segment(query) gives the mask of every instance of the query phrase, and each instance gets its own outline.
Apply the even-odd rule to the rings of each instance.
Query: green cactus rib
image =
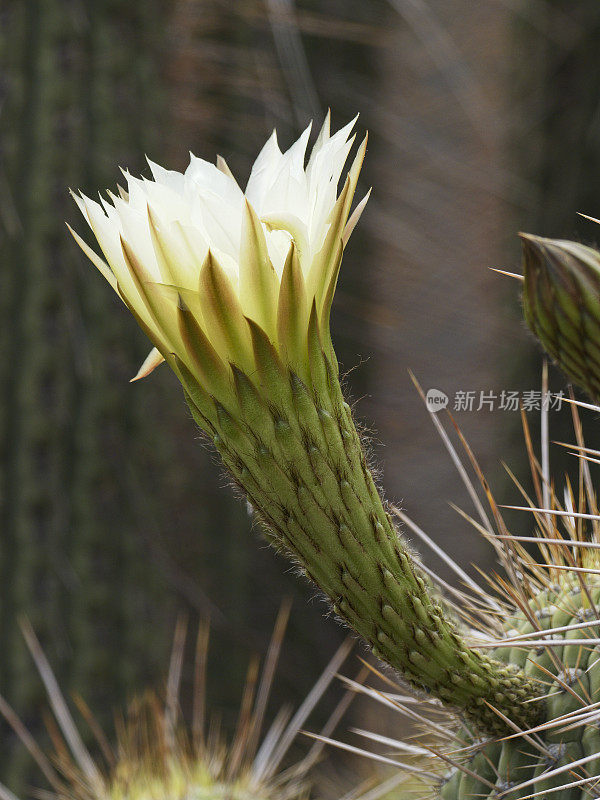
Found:
[[[546,792],[561,800],[579,800],[597,796],[600,788],[600,730],[597,719],[590,718],[588,725],[571,726],[568,719],[539,731],[527,739],[520,737],[500,741],[472,738],[473,748],[468,760],[447,775],[440,789],[441,800],[481,800],[488,797],[516,800],[533,794]],[[556,647],[519,646],[499,648],[496,657],[521,667],[527,675],[541,678],[546,682],[545,716],[549,723],[564,715],[584,712],[587,704],[597,702],[600,689],[600,649],[594,645],[569,644],[569,639],[596,638],[600,635],[600,621],[597,627],[570,630],[565,634],[552,634],[553,639],[565,638],[565,645]],[[596,606],[600,600],[600,587],[588,586],[588,592],[582,593],[579,583],[570,580],[540,593],[530,604],[531,615],[518,614],[505,625],[510,636],[536,633],[531,618],[542,631],[574,625],[597,617],[589,607],[588,593]],[[585,778],[590,780],[582,785],[561,789],[566,784]],[[581,759],[589,759],[577,768],[560,770]]]
[[[548,239],[522,234],[524,277],[523,306],[526,321],[545,349],[572,381],[585,390],[593,400],[600,401],[600,253],[589,247],[573,242]]]
[[[274,546],[285,551],[330,600],[337,615],[368,641],[376,655],[397,670],[416,687],[457,708],[479,728],[493,733],[507,730],[497,714],[485,702],[490,701],[507,716],[525,726],[537,719],[535,704],[523,702],[536,696],[536,682],[519,671],[468,648],[440,605],[433,599],[425,578],[420,574],[386,510],[373,481],[349,407],[343,398],[337,375],[337,365],[320,349],[318,363],[314,346],[311,350],[311,372],[325,377],[310,388],[289,368],[285,368],[256,326],[253,331],[257,373],[251,377],[232,365],[229,409],[209,396],[179,360],[177,364],[189,406],[200,427],[210,434],[225,464],[254,507]]]

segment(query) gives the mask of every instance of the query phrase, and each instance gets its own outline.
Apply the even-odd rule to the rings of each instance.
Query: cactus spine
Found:
[[[575,577],[564,580],[564,573],[556,582],[541,590],[529,601],[526,611],[515,612],[507,621],[505,628],[508,641],[495,652],[496,657],[521,667],[538,683],[538,695],[545,694],[544,724],[523,729],[512,719],[512,738],[496,740],[471,738],[467,758],[442,778],[440,792],[442,800],[455,800],[479,797],[498,797],[515,800],[535,794],[558,792],[558,797],[573,800],[588,797],[600,787],[600,733],[591,711],[586,710],[597,701],[600,684],[600,651],[595,643],[600,633],[600,625],[581,628],[582,624],[597,621],[600,590],[593,580],[587,581],[584,590]],[[568,629],[547,636],[547,640],[564,640],[564,646],[543,646],[543,630]]]
[[[457,731],[455,739],[466,756],[454,761],[450,772],[443,770],[439,783],[430,783],[444,800],[465,800],[480,797],[520,800],[531,797],[553,797],[574,800],[597,796],[600,788],[600,738],[597,708],[600,690],[600,640],[599,521],[596,498],[587,464],[581,461],[580,481],[585,490],[578,502],[569,489],[563,502],[552,491],[549,513],[536,512],[537,529],[530,541],[539,545],[540,556],[536,559],[517,541],[508,539],[499,549],[506,563],[513,564],[511,580],[496,584],[506,606],[504,629],[494,633],[494,621],[488,620],[489,643],[498,645],[494,657],[522,669],[539,687],[527,701],[543,706],[539,724],[524,728],[513,718],[506,720],[514,732],[509,737],[480,738],[471,731]],[[598,347],[600,327],[600,256],[595,250],[576,243],[522,235],[524,271],[523,309],[528,324],[546,350],[570,378],[587,390],[593,400],[599,398]],[[575,513],[560,525],[552,511],[565,508]],[[580,454],[585,460],[588,451],[579,439]],[[534,465],[534,482],[541,480]]]

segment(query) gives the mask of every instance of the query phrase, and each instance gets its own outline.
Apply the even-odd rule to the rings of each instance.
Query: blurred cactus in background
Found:
[[[113,744],[81,696],[76,703],[84,723],[76,721],[48,660],[28,620],[22,624],[24,638],[39,673],[35,682],[44,687],[52,713],[54,754],[46,756],[11,707],[0,697],[0,711],[19,737],[22,747],[32,754],[48,785],[43,796],[57,800],[183,800],[192,796],[196,800],[309,800],[316,765],[322,756],[323,742],[316,741],[295,761],[290,752],[298,746],[298,734],[303,724],[309,719],[352,649],[351,641],[344,641],[297,710],[288,705],[280,709],[269,726],[266,717],[290,611],[289,603],[282,604],[263,663],[256,657],[251,660],[240,702],[235,733],[230,739],[207,694],[209,627],[202,624],[195,645],[190,715],[182,713],[187,623],[180,621],[176,627],[165,696],[149,691],[139,692],[116,724],[116,740]],[[323,734],[331,734],[351,702],[351,693],[345,693],[323,729]],[[89,727],[100,755],[93,758],[82,733]],[[0,796],[17,800],[0,781]]]
[[[55,655],[65,687],[77,685],[93,703],[108,690],[118,703],[138,680],[154,675],[166,647],[160,629],[169,615],[159,571],[140,560],[139,520],[134,509],[148,504],[148,497],[133,478],[123,443],[147,429],[145,419],[136,412],[133,396],[123,406],[117,386],[126,380],[127,361],[141,350],[135,342],[122,345],[127,336],[119,312],[106,306],[96,288],[86,281],[65,243],[62,219],[68,214],[64,183],[100,180],[118,152],[126,160],[128,152],[153,149],[159,133],[161,93],[141,88],[156,83],[156,35],[162,19],[158,2],[130,3],[126,17],[119,2],[74,6],[37,0],[2,4],[3,88],[9,89],[2,107],[4,171],[2,175],[2,317],[1,440],[2,480],[1,513],[0,690],[29,715],[39,699],[38,684],[30,679],[16,618],[26,611]],[[24,765],[4,733],[0,761],[4,781],[13,782]],[[93,332],[85,320],[96,320]]]

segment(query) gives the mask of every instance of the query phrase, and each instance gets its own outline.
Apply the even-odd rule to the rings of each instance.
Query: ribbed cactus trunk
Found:
[[[115,161],[131,150],[138,154],[149,151],[160,132],[155,43],[162,24],[157,2],[96,2],[68,5],[49,0],[7,1],[1,11],[3,161],[0,179],[2,351],[0,389],[2,395],[0,531],[0,691],[28,718],[39,690],[18,629],[18,615],[28,614],[56,663],[66,665],[60,673],[63,686],[76,688],[99,714],[110,720],[110,705],[132,689],[132,678],[142,679],[163,664],[156,614],[160,595],[146,554],[142,558],[135,511],[148,503],[143,487],[134,486],[124,449],[131,432],[140,429],[142,416],[131,391],[124,406],[120,387],[127,385],[132,361],[144,351],[139,342],[130,346],[130,323],[117,306],[107,309],[101,286],[84,279],[63,223],[72,213],[66,190],[70,184],[104,185]],[[3,781],[14,784],[23,767],[4,735],[0,758]],[[157,450],[161,447],[160,431],[152,431]],[[149,584],[157,598],[148,598]]]

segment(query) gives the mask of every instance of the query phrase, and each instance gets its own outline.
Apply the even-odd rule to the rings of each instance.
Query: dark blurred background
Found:
[[[491,391],[540,389],[540,356],[521,322],[517,283],[487,268],[519,269],[516,230],[595,241],[594,225],[576,217],[578,210],[600,217],[600,4],[593,0],[290,0],[5,0],[0,5],[1,74],[0,79],[0,353],[0,691],[35,729],[43,700],[39,680],[23,646],[17,618],[25,613],[34,624],[66,693],[80,692],[104,725],[136,688],[162,683],[177,614],[186,611],[192,624],[209,616],[213,628],[211,702],[233,717],[250,653],[263,652],[282,596],[296,599],[276,697],[299,702],[343,636],[318,599],[265,545],[217,467],[213,453],[200,443],[176,381],[165,367],[137,385],[128,383],[149,348],[132,319],[70,239],[64,221],[86,232],[67,187],[93,194],[119,181],[118,165],[148,176],[145,154],[168,168],[185,169],[189,150],[211,161],[220,152],[243,184],[258,149],[276,125],[282,146],[288,146],[312,117],[318,125],[330,105],[336,129],[360,111],[359,131],[370,130],[370,144],[361,183],[374,193],[346,255],[334,310],[334,339],[358,417],[369,426],[387,493],[460,562],[491,566],[489,554],[447,503],[469,503],[407,373],[410,367],[426,389]],[[456,415],[502,500],[517,500],[499,464],[502,457],[523,477],[526,471],[518,413],[480,411]],[[0,780],[16,787],[29,768],[22,749],[4,728],[0,736]],[[553,389],[564,388],[560,376],[552,375]]]

